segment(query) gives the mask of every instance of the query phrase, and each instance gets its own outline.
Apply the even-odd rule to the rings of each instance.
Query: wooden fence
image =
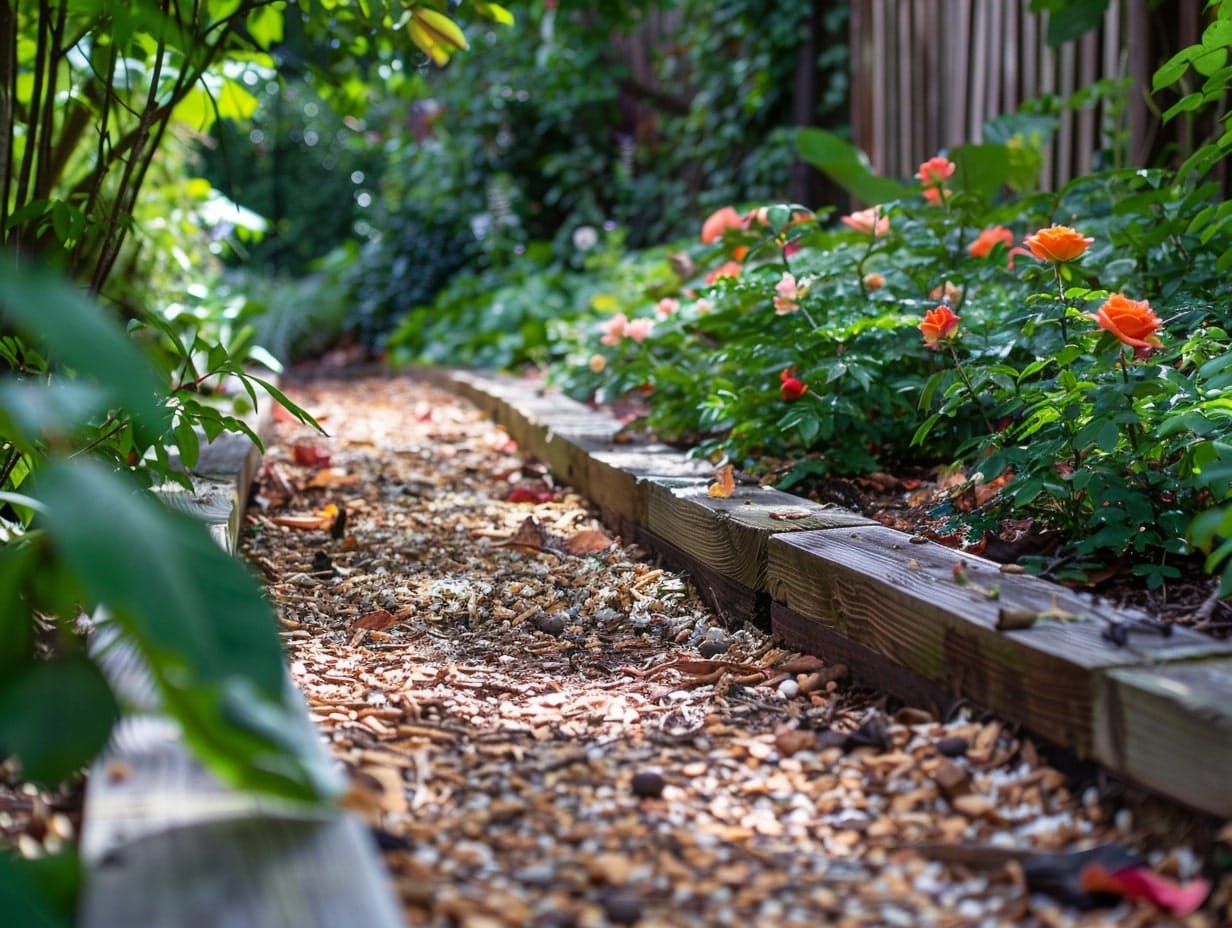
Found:
[[[1047,15],[1029,13],[1029,0],[853,0],[851,7],[851,123],[854,142],[868,154],[877,172],[894,177],[910,177],[922,161],[946,148],[980,140],[986,120],[1018,110],[1022,102],[1051,93],[1062,99],[1097,80],[1128,78],[1130,83],[1119,105],[1108,100],[1077,110],[1066,108],[1046,156],[1042,186],[1050,190],[1091,169],[1095,152],[1109,145],[1108,132],[1119,119],[1128,163],[1142,164],[1161,146],[1160,129],[1146,101],[1152,67],[1182,45],[1197,41],[1200,31],[1200,0],[1176,0],[1150,12],[1145,0],[1113,0],[1098,29],[1055,49],[1046,45]]]

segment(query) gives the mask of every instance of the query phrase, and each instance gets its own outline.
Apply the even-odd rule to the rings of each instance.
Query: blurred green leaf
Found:
[[[870,205],[878,204],[900,198],[906,194],[908,189],[898,182],[876,175],[871,169],[866,155],[853,145],[830,132],[810,127],[797,133],[797,148],[799,156],[827,175],[855,197]]]
[[[15,753],[20,760],[23,776],[35,782],[51,785],[62,781],[90,762],[104,746],[119,715],[119,707],[106,680],[96,665],[84,656],[69,656],[46,661],[31,661],[0,685],[0,753]]]
[[[49,353],[78,377],[95,384],[107,398],[108,404],[122,407],[133,416],[135,430],[147,444],[164,432],[171,413],[157,399],[165,389],[149,361],[106,313],[77,288],[63,281],[54,271],[17,263],[9,255],[0,261],[0,315],[33,342],[46,344]]]
[[[60,854],[32,860],[12,858],[0,852],[0,909],[4,914],[5,924],[25,928],[71,928],[74,922],[74,912],[82,881],[82,868],[76,855],[71,853]]]
[[[145,657],[167,707],[182,724],[187,741],[219,776],[232,784],[305,800],[319,799],[339,789],[338,775],[324,762],[311,738],[302,736],[287,696],[281,650],[270,611],[251,575],[212,540],[204,523],[168,510],[118,476],[89,461],[50,463],[39,476],[39,492],[47,507],[45,523],[52,544],[92,597],[105,604]],[[237,695],[254,703],[243,712],[233,704]],[[248,723],[257,717],[264,720],[256,731]]]

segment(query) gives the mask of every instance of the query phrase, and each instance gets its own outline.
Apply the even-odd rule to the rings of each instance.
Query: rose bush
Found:
[[[805,493],[816,478],[924,465],[966,475],[963,485],[938,497],[932,511],[954,543],[980,550],[1012,526],[1043,554],[1022,561],[1056,577],[1079,576],[1120,564],[1157,586],[1180,576],[1195,554],[1186,533],[1198,512],[1231,496],[1232,437],[1214,402],[1231,348],[1224,308],[1232,289],[1215,267],[1223,240],[1204,241],[1189,223],[1206,201],[1167,171],[1111,171],[1079,179],[1061,191],[1006,198],[1004,183],[977,190],[968,180],[994,173],[1007,156],[986,144],[929,160],[921,166],[913,193],[838,217],[802,213],[798,204],[723,208],[711,216],[700,239],[674,245],[673,274],[618,310],[656,325],[644,341],[602,345],[606,313],[571,327],[567,363],[552,376],[575,396],[602,401],[638,388],[649,400],[646,423],[661,435]],[[665,295],[680,302],[671,315],[654,311]],[[590,364],[596,353],[604,359],[601,375]]]

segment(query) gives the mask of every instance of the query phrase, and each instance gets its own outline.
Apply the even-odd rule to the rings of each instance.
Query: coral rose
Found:
[[[874,206],[867,209],[855,212],[841,217],[841,221],[851,228],[864,234],[879,237],[889,233],[890,223],[889,217],[880,215],[880,206]]]
[[[680,307],[680,300],[670,297],[664,297],[659,300],[655,307],[655,311],[658,316],[662,318],[666,318],[676,313]]]
[[[707,218],[703,224],[701,232],[701,240],[703,244],[711,244],[719,239],[730,229],[738,229],[743,227],[744,221],[740,215],[731,205],[718,209]]]
[[[809,289],[807,284],[801,285],[790,272],[785,272],[775,286],[776,296],[773,301],[775,309],[777,315],[784,315],[795,311],[799,309],[798,299]]]
[[[629,321],[624,313],[617,313],[605,322],[603,326],[604,335],[600,338],[600,342],[605,345],[612,346],[618,345],[626,334]]]
[[[945,342],[954,336],[959,324],[959,318],[949,306],[942,304],[931,310],[927,311],[923,320],[918,327],[922,334],[925,345],[928,349],[935,351],[939,350]]]
[[[869,290],[877,290],[883,288],[886,284],[886,278],[881,274],[877,272],[870,272],[864,276],[863,281],[864,286]]]
[[[629,321],[625,330],[625,334],[634,341],[640,343],[652,333],[654,326],[654,319],[642,317]]]
[[[1148,301],[1135,301],[1119,293],[1112,293],[1094,316],[1100,327],[1112,334],[1123,343],[1134,348],[1136,356],[1144,359],[1163,344],[1157,333],[1163,323],[1151,308]]]
[[[1081,256],[1093,242],[1093,238],[1086,237],[1072,227],[1055,225],[1041,230],[1026,238],[1025,243],[1033,256],[1042,261],[1062,263],[1071,261]]]
[[[956,165],[944,156],[935,156],[922,163],[917,171],[917,178],[924,186],[932,186],[941,185],[955,173]]]
[[[707,274],[705,281],[708,285],[713,284],[719,279],[724,277],[733,278],[739,277],[741,270],[741,265],[735,261],[729,261]]]
[[[967,250],[970,255],[977,258],[985,258],[989,256],[997,244],[1003,244],[1007,249],[1012,247],[1014,243],[1014,233],[1006,227],[999,225],[995,225],[982,230],[974,241],[969,245]]]

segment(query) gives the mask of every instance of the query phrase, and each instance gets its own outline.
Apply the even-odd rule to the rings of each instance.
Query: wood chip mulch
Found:
[[[242,539],[244,553],[263,575],[277,609],[293,676],[306,695],[315,723],[354,783],[347,801],[373,828],[410,925],[502,926],[703,925],[1214,925],[1231,915],[1232,886],[1218,883],[1202,911],[1176,920],[1149,903],[1120,900],[1087,912],[1074,906],[1081,850],[1108,845],[1139,853],[1154,872],[1184,883],[1207,865],[1203,827],[1170,808],[1123,805],[1116,784],[1072,779],[1048,763],[1045,750],[1003,722],[969,710],[944,719],[852,687],[843,666],[781,649],[758,627],[726,625],[702,605],[688,582],[606,532],[586,502],[521,455],[506,434],[456,397],[408,377],[359,375],[290,380],[287,392],[319,418],[329,437],[280,419]]]

